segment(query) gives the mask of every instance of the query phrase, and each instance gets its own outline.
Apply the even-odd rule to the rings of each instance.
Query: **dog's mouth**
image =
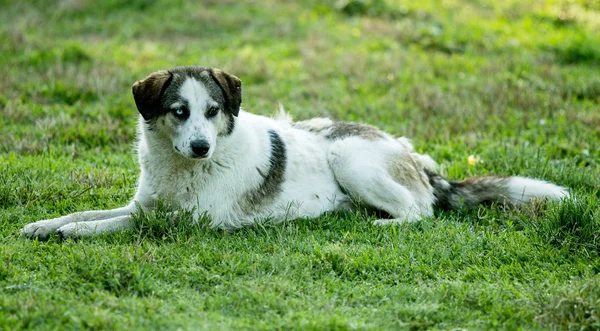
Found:
[[[209,154],[205,154],[207,155],[200,156],[196,155],[188,156],[188,158],[196,160],[205,160],[210,159],[211,155]]]
[[[182,149],[176,146],[173,146],[175,152],[176,152],[180,155],[188,159],[196,160],[200,161],[201,160],[205,160],[209,159],[212,155],[212,150],[200,151],[197,150],[195,151],[191,149],[189,151],[185,152],[181,150]]]

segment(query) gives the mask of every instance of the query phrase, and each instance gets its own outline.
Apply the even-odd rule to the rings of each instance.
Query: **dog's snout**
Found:
[[[198,157],[205,157],[208,152],[209,152],[210,147],[209,143],[205,140],[196,140],[191,142],[191,148],[193,153]]]

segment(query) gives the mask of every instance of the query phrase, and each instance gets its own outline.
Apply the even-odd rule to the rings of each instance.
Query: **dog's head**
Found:
[[[202,159],[207,159],[211,157],[216,147],[218,137],[230,135],[235,130],[235,120],[239,113],[242,99],[241,82],[238,78],[218,69],[195,66],[190,66],[158,71],[145,78],[133,84],[132,89],[136,105],[145,122],[147,128],[171,139],[174,150],[187,158]]]

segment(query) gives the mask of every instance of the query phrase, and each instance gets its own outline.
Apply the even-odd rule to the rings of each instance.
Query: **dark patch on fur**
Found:
[[[213,80],[220,89],[225,99],[224,110],[234,116],[238,116],[242,100],[241,82],[238,78],[223,71],[222,70],[209,68],[207,70]]]
[[[263,173],[259,167],[256,167],[256,169],[260,176],[264,179],[266,179],[266,175]]]
[[[144,79],[133,84],[132,89],[132,94],[133,92],[135,102],[139,112],[146,121],[150,121],[157,116],[161,109],[161,101],[166,90],[173,78],[173,76],[169,71],[161,70],[150,75]]]
[[[373,140],[385,137],[384,133],[375,127],[370,125],[361,123],[343,122],[334,122],[326,135],[326,138],[333,140],[341,139],[355,136],[370,140]]]
[[[507,178],[503,177],[491,176],[474,177],[459,182],[449,181],[440,175],[425,168],[424,171],[427,175],[430,183],[434,190],[434,195],[436,199],[435,207],[445,210],[456,210],[464,207],[471,208],[479,204],[490,202],[503,202],[507,201]]]
[[[219,135],[223,136],[228,136],[235,130],[235,119],[238,115],[240,110],[242,99],[241,81],[236,77],[218,69],[208,69],[210,76],[219,88],[225,99],[225,103],[223,105],[223,110],[227,117],[227,129]]]
[[[151,130],[156,119],[172,111],[170,106],[177,102],[185,102],[179,95],[180,88],[189,76],[194,78],[204,86],[211,97],[220,105],[227,117],[228,121],[227,128],[221,135],[228,135],[232,133],[235,127],[235,117],[239,114],[242,98],[241,81],[236,77],[218,69],[196,66],[189,66],[185,67],[177,67],[167,70],[162,70],[154,73],[143,80],[136,82],[132,88],[137,107]]]
[[[219,134],[222,136],[227,136],[231,134],[234,130],[235,128],[235,117],[230,113],[225,113],[227,117],[227,127],[225,131]]]
[[[408,152],[397,153],[389,157],[387,161],[387,168],[388,172],[394,181],[406,187],[412,191],[426,194],[430,191],[430,187],[428,179],[422,173],[414,161],[414,160]]]
[[[244,210],[249,213],[251,212],[258,211],[260,207],[265,205],[273,201],[281,191],[281,186],[284,180],[287,161],[287,153],[285,144],[279,135],[274,130],[269,130],[268,133],[270,137],[271,146],[270,165],[266,174],[257,168],[258,173],[264,178],[263,183],[256,189],[246,193]]]
[[[342,139],[350,137],[361,137],[368,140],[373,140],[385,137],[384,133],[375,127],[364,123],[344,122],[333,122],[329,125],[325,125],[321,122],[312,122],[316,119],[311,120],[302,121],[291,124],[294,128],[318,134],[324,134],[327,139],[333,140]]]
[[[311,124],[311,120],[306,120],[308,121],[303,121],[292,123],[292,127],[302,130],[314,133],[318,133],[317,134],[329,129],[334,124],[327,126],[322,126],[324,125],[318,126],[318,127]]]

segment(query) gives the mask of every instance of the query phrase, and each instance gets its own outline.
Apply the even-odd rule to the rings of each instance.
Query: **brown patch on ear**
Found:
[[[227,111],[233,115],[238,117],[240,106],[242,101],[241,80],[235,76],[218,69],[213,69],[210,71],[212,76],[217,82],[220,86],[223,92],[225,99]]]
[[[135,102],[138,110],[145,120],[151,120],[156,114],[160,112],[160,99],[162,95],[172,78],[172,74],[165,70],[160,70],[150,75],[143,80],[139,80],[133,84],[132,89]]]

